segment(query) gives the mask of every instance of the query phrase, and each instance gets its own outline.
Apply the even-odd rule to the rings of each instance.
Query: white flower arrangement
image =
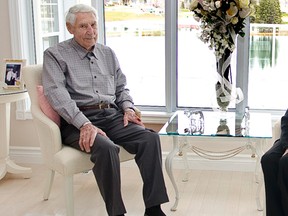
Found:
[[[244,36],[245,18],[252,15],[254,12],[254,7],[255,3],[254,0],[193,0],[189,9],[194,12],[194,17],[196,21],[201,22],[200,26],[201,30],[200,36],[199,38],[205,43],[209,43],[209,48],[214,50],[217,60],[219,60],[224,54],[228,50],[232,53],[235,48],[235,41],[236,35]]]

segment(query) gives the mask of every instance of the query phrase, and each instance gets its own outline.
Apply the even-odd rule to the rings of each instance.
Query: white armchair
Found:
[[[93,164],[90,160],[90,155],[69,147],[62,145],[60,131],[58,125],[45,115],[40,108],[38,99],[37,86],[42,85],[41,77],[42,71],[42,65],[31,65],[23,68],[24,81],[30,97],[31,103],[31,110],[33,118],[33,122],[36,129],[44,164],[49,169],[44,192],[43,200],[48,200],[53,182],[55,171],[62,175],[64,177],[66,206],[66,214],[69,216],[73,216],[74,214],[73,182],[73,175],[79,173],[90,170],[93,166]],[[119,155],[121,162],[126,161],[134,158],[134,155],[130,154],[122,148],[121,149]]]
[[[279,120],[273,125],[272,136],[272,144],[278,139],[280,138],[281,132],[281,120]]]

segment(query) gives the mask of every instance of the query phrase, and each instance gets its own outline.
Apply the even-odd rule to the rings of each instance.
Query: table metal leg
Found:
[[[184,176],[182,180],[183,182],[187,182],[189,179],[189,174],[190,170],[189,169],[189,165],[188,161],[187,152],[189,148],[189,145],[187,137],[185,136],[186,137],[181,137],[181,142],[180,144],[179,141],[180,138],[178,138],[179,154],[179,156],[183,156],[182,157],[184,164],[185,171]]]
[[[256,148],[255,148],[257,156],[257,158],[255,170],[255,179],[258,184],[256,192],[256,198],[257,210],[262,212],[265,207],[265,200],[264,198],[262,202],[260,200],[261,196],[260,198],[261,191],[263,192],[262,194],[263,196],[261,197],[265,198],[265,191],[263,187],[264,183],[263,173],[262,170],[260,162],[261,162],[261,157],[262,157],[264,153],[264,149],[266,145],[267,141],[266,139],[262,139],[259,143],[256,143]],[[264,207],[262,207],[262,203],[264,204]]]
[[[165,163],[165,165],[166,171],[170,179],[172,184],[175,191],[175,202],[173,206],[171,207],[171,211],[176,211],[178,204],[179,198],[179,194],[178,187],[177,187],[173,173],[173,160],[176,154],[179,150],[178,149],[178,139],[175,135],[175,137],[173,137],[173,148],[171,152],[170,152],[166,158]]]
[[[183,158],[185,167],[185,171],[184,178],[182,180],[183,182],[187,182],[189,179],[189,167],[187,154],[187,150],[185,150],[187,149],[183,150]]]

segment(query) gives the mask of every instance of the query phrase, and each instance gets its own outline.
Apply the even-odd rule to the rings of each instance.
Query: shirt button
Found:
[[[94,61],[91,61],[91,64],[94,64]]]
[[[98,90],[96,90],[96,93],[98,93]]]
[[[97,78],[97,76],[94,76],[94,78]]]

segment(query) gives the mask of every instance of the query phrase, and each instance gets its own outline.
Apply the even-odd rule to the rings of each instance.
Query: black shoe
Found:
[[[146,208],[144,216],[166,216],[165,214],[161,209],[160,205],[156,205],[158,206],[149,207],[151,208]]]

